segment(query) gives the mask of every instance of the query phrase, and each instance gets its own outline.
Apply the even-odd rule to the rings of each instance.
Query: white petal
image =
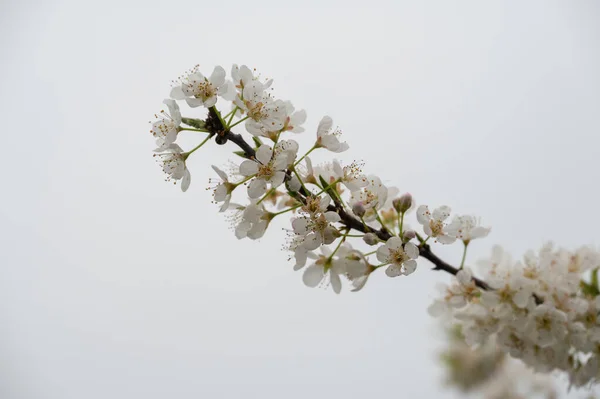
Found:
[[[272,188],[276,188],[282,184],[285,178],[285,172],[279,171],[274,174],[270,181],[271,185]]]
[[[258,172],[259,168],[259,166],[255,161],[251,160],[246,160],[241,163],[239,171],[244,176],[250,176],[254,175]]]
[[[417,263],[416,261],[411,259],[411,260],[406,261],[403,263],[404,269],[403,275],[409,275],[413,273],[416,269],[417,267]]]
[[[325,215],[325,219],[331,223],[339,222],[341,219],[341,218],[338,213],[337,213],[333,211],[327,211],[329,212],[325,212],[324,217]]]
[[[198,107],[203,105],[205,103],[201,100],[203,99],[198,98],[190,97],[192,98],[187,97],[189,98],[185,98],[186,101],[189,106],[193,108]]]
[[[267,185],[265,180],[261,178],[254,178],[250,183],[247,190],[249,197],[254,199],[258,198],[266,193],[267,189]]]
[[[322,243],[322,240],[320,234],[311,233],[306,236],[304,241],[303,243],[303,247],[308,250],[314,250],[318,248]]]
[[[419,206],[416,213],[417,219],[420,224],[425,225],[429,224],[430,217],[429,212],[428,206],[424,205],[420,205],[422,206]]]
[[[335,273],[330,270],[330,281],[332,288],[337,295],[341,292],[341,281],[339,275]]]
[[[389,238],[386,244],[389,249],[393,250],[397,250],[401,248],[402,246],[402,240],[398,237],[394,236],[390,238]]]
[[[386,244],[378,248],[376,254],[377,259],[381,262],[384,263],[388,262],[390,254],[389,250]]]
[[[288,184],[290,189],[293,191],[299,191],[301,187],[301,183],[299,179],[294,175],[293,175]]]
[[[324,116],[320,122],[318,126],[317,133],[317,137],[320,137],[331,129],[333,123],[332,118],[328,116]]]
[[[450,215],[451,211],[451,208],[447,206],[440,206],[434,210],[432,215],[434,219],[441,221],[445,221]]]
[[[292,225],[293,231],[297,234],[304,235],[308,233],[308,231],[309,219],[305,217],[300,217],[292,220]]]
[[[400,265],[392,264],[387,268],[385,272],[387,276],[392,277],[396,277],[402,275],[402,271]]]
[[[228,181],[228,177],[226,173],[219,168],[214,165],[212,165],[213,170],[215,171],[224,182]]]
[[[191,175],[188,169],[186,168],[185,168],[181,182],[181,189],[184,193],[189,188],[191,181]]]
[[[216,87],[218,87],[224,84],[225,82],[226,71],[220,66],[216,66],[213,71],[209,79],[208,79],[211,84]]]
[[[270,146],[266,145],[261,145],[256,152],[256,159],[263,164],[263,165],[268,164],[271,159],[272,155],[272,149]]]
[[[305,285],[312,288],[316,287],[320,284],[324,277],[324,268],[319,265],[313,264],[308,267],[305,271],[303,275],[303,281]]]
[[[455,237],[451,237],[447,235],[442,235],[437,237],[436,238],[436,239],[439,243],[444,244],[450,244],[454,243],[456,239]],[[425,225],[424,229],[425,231],[425,227],[429,227]],[[430,235],[430,233],[427,234]]]
[[[182,86],[176,86],[172,88],[170,93],[170,97],[176,100],[182,100],[186,98],[186,96],[183,91],[181,87]]]
[[[404,249],[404,250],[408,256],[412,259],[416,259],[417,258],[419,254],[419,250],[416,245],[410,242],[409,242],[405,244]]]
[[[481,238],[487,236],[491,230],[492,229],[484,227],[478,226],[474,228],[473,228],[470,233],[471,239]]]

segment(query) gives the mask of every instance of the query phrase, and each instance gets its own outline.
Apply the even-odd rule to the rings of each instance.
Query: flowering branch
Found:
[[[247,238],[254,240],[262,237],[273,219],[287,213],[291,218],[286,248],[295,260],[294,270],[304,269],[302,280],[309,287],[325,286],[340,294],[343,277],[350,282],[353,291],[362,290],[373,272],[383,268],[388,277],[408,276],[416,271],[418,258],[425,258],[434,265],[433,270],[442,270],[454,276],[452,283],[444,288],[441,297],[430,306],[429,313],[450,315],[454,323],[459,324],[468,344],[477,346],[492,339],[500,350],[522,360],[537,371],[563,370],[569,374],[572,384],[581,385],[600,380],[600,283],[598,277],[600,255],[598,251],[585,247],[573,252],[546,246],[537,254],[528,254],[522,262],[514,262],[497,247],[492,257],[483,263],[485,279],[476,278],[468,266],[466,248],[473,240],[486,237],[491,229],[480,225],[480,220],[470,215],[456,215],[450,220],[451,207],[441,206],[430,211],[427,205],[416,206],[411,194],[398,195],[398,190],[384,185],[378,176],[362,174],[363,164],[354,162],[344,166],[336,159],[314,167],[310,158],[316,150],[340,153],[348,149],[348,144],[340,140],[341,130],[334,127],[332,119],[325,115],[318,124],[315,140],[306,152],[299,156],[299,143],[292,139],[283,139],[287,133],[303,133],[306,111],[296,111],[290,101],[275,100],[270,92],[271,80],[264,81],[247,67],[234,65],[228,81],[223,67],[216,67],[210,77],[204,77],[196,67],[178,79],[165,102],[170,111],[158,114],[151,130],[158,144],[154,153],[169,181],[180,181],[183,192],[190,188],[191,176],[186,164],[187,159],[213,140],[220,146],[232,141],[242,150],[233,152],[244,159],[227,173],[212,165],[219,178],[210,180],[214,202],[220,204],[220,212],[228,212],[238,239]],[[439,258],[432,250],[432,244],[450,245],[457,241],[464,245],[459,269]],[[186,153],[176,142],[179,134],[208,133],[201,142]],[[182,117],[177,101],[185,101],[191,108],[204,107],[208,115],[200,119]],[[425,238],[409,227],[406,216],[414,210]],[[217,99],[231,102],[231,110],[223,117],[217,106]],[[232,128],[241,124],[252,137],[254,146]],[[230,201],[245,186],[242,205]],[[584,276],[587,272],[591,275],[589,283]],[[365,251],[360,246],[375,247]]]

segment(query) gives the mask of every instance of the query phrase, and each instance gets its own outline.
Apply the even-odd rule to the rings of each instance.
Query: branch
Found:
[[[204,127],[211,133],[216,135],[216,142],[221,145],[225,144],[228,140],[232,142],[242,149],[246,158],[255,158],[255,150],[244,139],[241,135],[232,132],[224,127],[216,110],[213,107],[209,109],[209,114]],[[347,227],[365,233],[373,232],[381,241],[386,241],[393,236],[385,229],[374,229],[363,224],[363,222],[348,213],[340,203],[335,205],[329,205],[327,209],[338,213],[341,219],[341,223]],[[432,270],[441,270],[454,275],[458,274],[459,269],[445,262],[432,252],[428,244],[419,245],[420,256],[430,261],[435,266]],[[491,289],[488,284],[481,280],[473,277],[473,280],[477,286],[485,290]],[[310,195],[310,193],[301,192],[302,195],[306,196]]]

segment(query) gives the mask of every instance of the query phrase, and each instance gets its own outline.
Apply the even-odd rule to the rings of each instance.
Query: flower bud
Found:
[[[413,200],[411,194],[409,193],[405,193],[400,197],[393,200],[393,205],[397,212],[401,213],[405,213],[406,212],[411,208]]]
[[[416,238],[416,232],[413,230],[407,230],[403,233],[403,237],[404,241],[409,241],[415,238]]]
[[[373,246],[371,245],[376,245],[379,241],[377,236],[373,233],[366,233],[363,237],[363,241],[367,244]]]
[[[354,214],[360,218],[361,218],[365,215],[366,211],[366,208],[360,201],[352,206],[352,210]]]

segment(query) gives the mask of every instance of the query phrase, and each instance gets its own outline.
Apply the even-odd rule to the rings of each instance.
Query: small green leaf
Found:
[[[182,118],[182,122],[187,125],[198,129],[205,129],[205,121],[201,120],[202,119],[186,118]]]

